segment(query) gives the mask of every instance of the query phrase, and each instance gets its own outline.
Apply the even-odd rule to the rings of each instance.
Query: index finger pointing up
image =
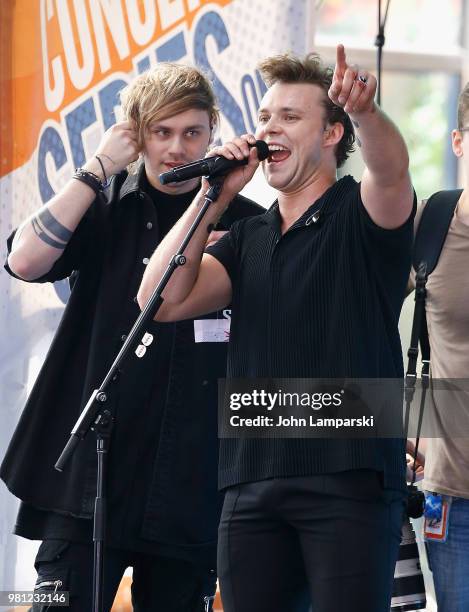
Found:
[[[340,76],[344,76],[347,68],[346,57],[344,46],[342,44],[338,44],[336,52],[336,60],[335,73]]]

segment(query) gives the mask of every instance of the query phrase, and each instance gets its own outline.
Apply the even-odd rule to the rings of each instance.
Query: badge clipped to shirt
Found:
[[[223,310],[223,318],[194,320],[194,338],[196,343],[217,342],[229,342],[230,332],[231,314],[229,310]]]
[[[451,498],[435,493],[427,493],[426,496],[424,516],[425,517],[424,528],[424,539],[427,541],[446,542],[448,531],[450,504],[451,506]]]

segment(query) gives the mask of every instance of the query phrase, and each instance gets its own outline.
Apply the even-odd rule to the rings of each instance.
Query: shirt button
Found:
[[[148,230],[151,230],[153,226],[152,222],[147,222],[146,226]]]
[[[136,295],[133,299],[134,303],[138,303],[138,299]]]
[[[122,335],[121,336],[121,341],[124,342],[125,342],[126,338],[127,340],[127,336],[128,335],[124,334]]]
[[[143,258],[142,262],[144,265],[148,265],[148,264],[150,260],[149,258]]]
[[[209,381],[207,380],[203,380],[202,382],[202,386],[207,386],[209,383]]]

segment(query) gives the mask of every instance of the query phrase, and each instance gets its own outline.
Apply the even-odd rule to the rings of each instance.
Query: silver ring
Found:
[[[362,83],[366,85],[368,80],[368,78],[362,75],[361,74],[358,78]]]

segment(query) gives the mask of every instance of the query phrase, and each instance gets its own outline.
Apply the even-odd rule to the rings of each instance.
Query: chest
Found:
[[[436,268],[430,276],[427,285],[427,311],[431,317],[439,317],[444,316],[446,320],[469,327],[469,227],[459,225],[452,223]]]
[[[307,311],[312,300],[322,302],[352,296],[357,277],[372,278],[364,272],[367,262],[363,246],[358,241],[354,243],[340,225],[332,219],[323,225],[299,227],[288,231],[283,235],[269,228],[262,228],[255,239],[251,239],[242,251],[240,261],[240,275],[237,289],[249,303],[257,303],[259,307],[266,308],[276,303],[294,315],[302,311],[305,306]]]

